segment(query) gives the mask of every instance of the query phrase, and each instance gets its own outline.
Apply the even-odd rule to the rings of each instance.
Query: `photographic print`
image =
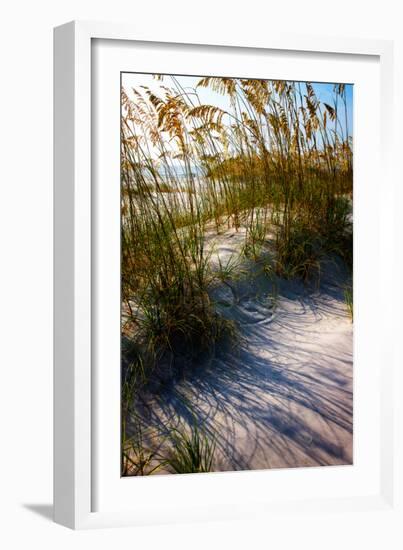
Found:
[[[254,470],[353,464],[353,86],[345,83],[320,83],[228,77],[122,73],[121,80],[121,476],[130,476]]]

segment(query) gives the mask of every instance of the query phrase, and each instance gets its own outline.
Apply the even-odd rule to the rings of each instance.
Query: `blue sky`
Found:
[[[149,86],[155,93],[162,84],[169,87],[175,87],[174,77],[186,91],[191,92],[196,86],[203,76],[176,76],[172,77],[168,75],[164,76],[163,82],[157,80],[150,74],[126,73],[122,73],[122,85],[125,89],[136,88],[140,86]],[[228,96],[222,95],[215,92],[209,88],[199,87],[197,92],[201,103],[218,106],[224,110],[229,110],[230,106]],[[335,95],[333,91],[334,83],[312,83],[315,93],[319,100],[333,106]],[[347,117],[347,122],[350,136],[353,136],[353,85],[346,83]],[[340,122],[345,133],[344,107],[343,107]]]

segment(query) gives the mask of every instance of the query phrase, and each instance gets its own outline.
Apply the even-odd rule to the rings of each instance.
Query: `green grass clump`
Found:
[[[131,410],[130,415],[131,436],[127,436],[126,428],[122,433],[122,466],[121,470],[122,476],[143,476],[170,471],[176,473],[198,473],[212,471],[216,441],[215,436],[211,439],[194,419],[190,428],[183,426],[177,427],[167,426],[163,433],[159,430],[153,430],[149,427],[144,427],[144,423],[135,412]]]
[[[172,430],[170,436],[172,447],[166,462],[175,473],[191,473],[210,472],[212,469],[214,453],[216,444],[214,439],[211,441],[207,435],[203,431],[198,428],[195,422],[191,429],[190,433],[176,429]]]
[[[351,321],[353,321],[353,292],[351,287],[346,287],[344,291],[345,302],[350,316],[351,317]]]
[[[276,246],[276,273],[280,276],[288,279],[297,277],[307,281],[310,276],[319,274],[320,270],[320,255],[323,253],[322,248],[322,241],[320,235],[301,224],[296,222],[288,229],[288,233],[285,237],[281,229],[277,237]]]

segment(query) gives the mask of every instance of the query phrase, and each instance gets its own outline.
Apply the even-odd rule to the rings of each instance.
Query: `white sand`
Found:
[[[329,263],[322,272],[320,287],[307,289],[301,282],[281,281],[275,308],[271,296],[272,284],[260,267],[252,262],[246,262],[243,267],[245,273],[238,279],[221,284],[211,292],[223,315],[238,322],[241,342],[217,353],[209,363],[184,374],[183,379],[165,382],[154,395],[147,398],[142,409],[146,423],[163,429],[168,425],[191,424],[193,416],[207,431],[217,434],[214,471],[347,464],[352,463],[353,378],[352,355],[353,350],[352,325],[344,302],[343,287],[348,277],[340,264]],[[209,247],[214,250],[212,259],[216,264],[219,256],[223,264],[238,255],[245,235],[229,230],[223,235],[210,239]]]

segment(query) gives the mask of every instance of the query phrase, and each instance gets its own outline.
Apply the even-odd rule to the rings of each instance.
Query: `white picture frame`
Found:
[[[141,44],[175,44],[176,49],[195,48],[203,56],[203,48],[219,51],[237,48],[245,57],[266,51],[297,52],[299,56],[322,54],[329,60],[338,56],[361,56],[375,59],[379,69],[380,97],[379,118],[380,143],[378,152],[385,177],[377,206],[374,195],[371,207],[376,208],[379,222],[375,237],[380,239],[379,253],[389,266],[393,264],[394,241],[390,210],[393,203],[394,182],[390,167],[393,103],[393,47],[392,42],[305,36],[291,36],[270,33],[269,37],[256,37],[254,42],[240,38],[231,44],[204,33],[201,38],[183,31],[183,36],[153,36],[130,25],[83,22],[72,22],[55,29],[54,43],[55,185],[55,279],[54,456],[54,499],[55,521],[72,528],[85,528],[254,516],[297,511],[308,507],[312,510],[373,510],[389,508],[393,505],[393,395],[393,349],[387,301],[381,290],[393,284],[392,271],[382,270],[379,274],[379,295],[375,305],[382,318],[379,353],[375,358],[376,396],[379,400],[379,433],[376,440],[378,478],[370,490],[339,491],[337,497],[320,493],[304,495],[303,483],[299,494],[280,500],[260,497],[253,488],[245,499],[245,487],[251,483],[256,485],[263,481],[264,472],[253,472],[251,477],[223,474],[229,482],[224,483],[213,475],[208,483],[210,491],[231,491],[230,502],[225,508],[219,503],[179,506],[163,503],[150,514],[150,508],[131,505],[118,506],[114,499],[106,511],[94,511],[94,485],[99,475],[95,454],[99,448],[96,435],[98,390],[94,383],[94,371],[92,363],[94,341],[93,312],[97,294],[93,284],[95,226],[93,222],[94,192],[92,177],[92,157],[94,153],[91,112],[94,76],[93,49],[96,40],[124,41]],[[170,476],[170,480],[159,478],[152,480],[154,492],[167,483],[171,493],[186,484],[193,490],[201,485],[196,476],[187,476],[186,483],[181,476]],[[282,471],[282,484],[290,481],[296,473],[289,471]]]

